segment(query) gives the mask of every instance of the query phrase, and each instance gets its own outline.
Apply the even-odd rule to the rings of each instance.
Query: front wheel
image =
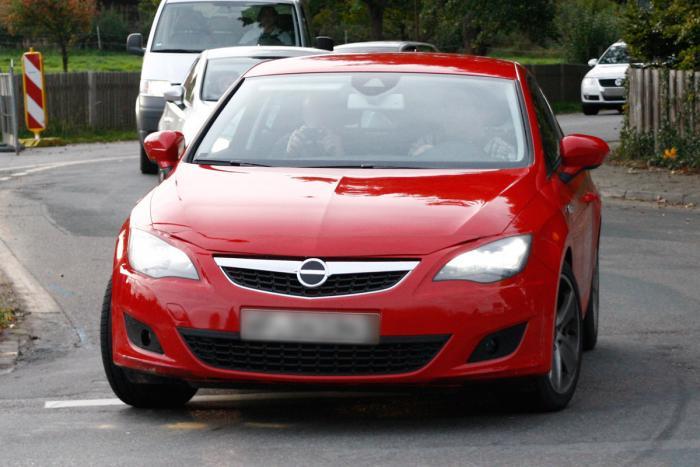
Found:
[[[590,116],[594,115],[598,115],[599,109],[596,105],[586,104],[582,104],[582,112],[586,115]]]
[[[585,318],[583,321],[583,350],[586,351],[594,349],[597,343],[599,323],[599,262],[596,260],[591,286],[590,296]]]
[[[535,379],[535,401],[539,409],[546,411],[556,411],[565,408],[573,397],[579,376],[582,357],[582,330],[581,313],[579,297],[571,267],[566,263],[560,277],[556,313],[551,368],[548,374],[540,376]]]
[[[126,404],[139,408],[174,408],[183,406],[194,396],[197,390],[183,382],[175,380],[171,382],[148,384],[131,382],[123,369],[114,364],[112,353],[112,316],[111,309],[112,285],[110,280],[105,293],[101,314],[100,330],[102,359],[105,372],[109,383],[116,396]]]

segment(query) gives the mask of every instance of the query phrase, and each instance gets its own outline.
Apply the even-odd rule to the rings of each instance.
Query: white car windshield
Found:
[[[193,162],[294,167],[330,167],[489,168],[522,167],[530,160],[519,95],[515,80],[455,75],[378,73],[323,73],[246,78],[217,116],[196,150]]]
[[[267,59],[248,57],[238,57],[234,58],[228,58],[212,59],[208,60],[203,80],[201,99],[207,101],[218,101],[231,84],[236,81],[239,77],[256,64]]]
[[[626,45],[617,45],[609,48],[601,57],[598,63],[601,64],[626,64],[630,63],[630,59]]]
[[[156,52],[200,52],[206,49],[240,45],[300,45],[295,29],[295,12],[292,4],[286,4],[213,1],[212,2],[166,3],[159,19],[151,51]]]

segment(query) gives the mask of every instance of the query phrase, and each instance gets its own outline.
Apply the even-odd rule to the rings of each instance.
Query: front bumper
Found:
[[[550,368],[557,273],[532,253],[526,269],[514,278],[495,284],[481,284],[463,281],[433,282],[434,275],[458,249],[454,248],[422,257],[419,265],[397,286],[389,290],[363,295],[314,299],[280,296],[241,288],[231,283],[215,263],[210,252],[200,251],[195,254],[202,279],[198,281],[172,278],[152,279],[131,271],[126,261],[118,262],[113,275],[113,358],[117,365],[141,372],[183,379],[199,386],[214,386],[224,384],[284,384],[337,385],[454,383],[469,379],[503,378],[547,373]],[[408,372],[364,375],[318,375],[282,373],[273,371],[235,371],[212,366],[197,358],[183,336],[182,329],[231,336],[240,331],[240,312],[241,308],[259,308],[321,311],[376,312],[381,315],[380,330],[383,341],[426,336],[445,336],[446,342],[424,366]],[[470,359],[483,339],[491,333],[524,324],[525,328],[517,349],[506,356],[470,363]],[[160,354],[141,349],[129,340],[125,327],[125,313],[150,327],[156,335],[164,353]]]
[[[142,144],[147,136],[152,133],[158,131],[158,125],[165,107],[165,101],[163,97],[149,96],[145,96],[139,95],[136,101],[136,119],[139,138]]]
[[[599,80],[597,78],[594,83],[582,83],[581,90],[581,100],[582,104],[593,105],[604,107],[618,107],[626,103],[625,92],[624,86],[605,87],[601,85]]]

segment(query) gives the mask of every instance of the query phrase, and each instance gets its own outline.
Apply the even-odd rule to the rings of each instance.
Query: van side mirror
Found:
[[[145,49],[143,45],[143,37],[141,33],[132,33],[127,37],[126,46],[127,52],[131,54],[142,56],[145,54]]]
[[[164,98],[166,102],[170,102],[175,104],[178,106],[182,106],[184,102],[184,89],[181,85],[173,86],[164,92]]]
[[[324,50],[333,51],[335,43],[331,37],[323,36],[319,36],[315,38],[315,47]]]
[[[178,163],[185,150],[185,140],[184,136],[181,132],[165,130],[149,134],[144,141],[144,148],[149,159],[156,162],[160,170],[161,179],[169,173]]]
[[[587,63],[589,67],[593,67],[597,65],[598,61],[597,59],[593,58],[587,62]]]

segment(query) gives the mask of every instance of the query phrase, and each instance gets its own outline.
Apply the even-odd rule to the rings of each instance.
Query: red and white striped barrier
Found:
[[[44,78],[43,59],[41,53],[30,49],[30,51],[24,54],[22,59],[25,117],[25,122],[28,130],[32,131],[35,135],[35,139],[39,139],[39,134],[46,129],[48,120],[46,105],[45,82]]]

